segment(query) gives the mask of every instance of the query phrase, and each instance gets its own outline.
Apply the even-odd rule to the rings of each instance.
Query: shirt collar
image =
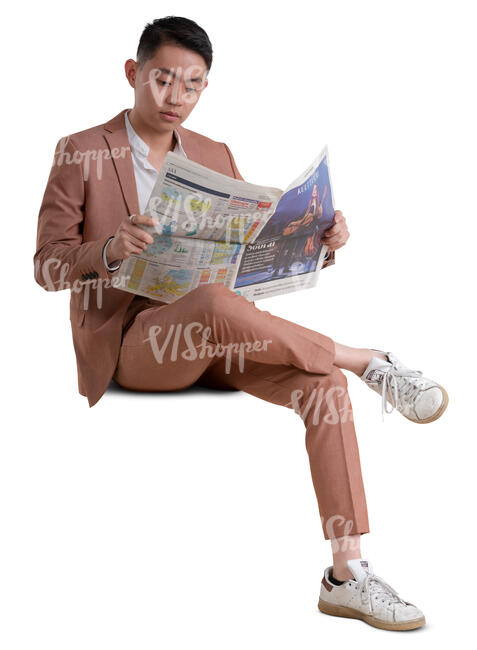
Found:
[[[131,148],[137,153],[147,158],[150,148],[135,131],[132,126],[128,117],[129,111],[124,112],[126,128]],[[180,135],[177,129],[174,129],[174,133],[176,140],[176,146],[174,150],[187,158],[187,156],[183,148]]]

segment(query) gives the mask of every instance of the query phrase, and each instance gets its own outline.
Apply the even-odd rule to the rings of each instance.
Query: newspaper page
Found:
[[[273,215],[251,244],[247,245],[240,259],[234,290],[252,300],[283,294],[315,286],[328,248],[320,242],[323,234],[332,224],[334,216],[334,203],[328,164],[328,151],[326,146],[320,154],[305,172],[289,185],[282,195]]]
[[[167,303],[174,301],[202,284],[220,283],[251,300],[315,286],[327,247],[320,244],[321,233],[331,225],[334,212],[327,163],[327,147],[310,167],[284,191],[277,188],[256,185],[228,177],[173,152],[168,152],[144,213],[158,220],[155,227],[140,226],[154,237],[154,241],[140,254],[133,255],[123,262],[118,272],[121,289]]]

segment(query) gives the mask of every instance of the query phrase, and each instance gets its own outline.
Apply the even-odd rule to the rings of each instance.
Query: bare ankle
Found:
[[[371,353],[372,351],[372,356],[374,356],[385,361],[388,361],[386,354],[379,352],[375,350],[370,350]]]
[[[374,355],[373,351],[366,348],[358,350],[360,354],[355,367],[353,371],[357,376],[361,377],[365,371],[368,366],[371,359]]]
[[[348,561],[361,558],[361,551],[360,546],[361,534],[358,533],[353,535],[330,539],[331,543],[333,558],[333,567],[332,572],[333,576],[336,580],[343,581],[353,579],[353,575],[348,565]]]
[[[339,581],[346,581],[352,579],[354,579],[354,577],[350,570],[346,567],[333,567],[332,574],[335,579]]]
[[[369,364],[369,363],[374,356],[384,361],[388,361],[386,355],[382,353],[375,350],[369,349],[362,349],[362,357],[361,364],[356,368],[355,373],[360,377],[362,376]]]
[[[354,373],[360,377],[362,376],[373,356],[376,356],[381,359],[387,360],[384,354],[380,352],[366,348],[354,348],[340,344],[334,341],[335,353],[334,365]]]

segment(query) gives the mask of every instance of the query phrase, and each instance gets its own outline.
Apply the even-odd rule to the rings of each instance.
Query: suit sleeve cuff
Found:
[[[108,264],[106,254],[107,248],[110,243],[114,237],[112,235],[107,241],[103,249],[103,262],[107,270],[111,272],[119,269],[121,265],[122,261],[122,260],[114,262],[110,265]]]

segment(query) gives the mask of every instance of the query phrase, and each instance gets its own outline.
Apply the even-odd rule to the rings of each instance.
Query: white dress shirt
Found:
[[[137,189],[140,214],[144,214],[145,209],[153,188],[157,180],[159,173],[148,161],[149,147],[134,130],[129,120],[128,115],[129,111],[125,112],[125,122],[130,146],[135,178]],[[174,152],[182,155],[187,158],[187,156],[182,146],[180,135],[175,128],[174,133],[176,140]],[[113,237],[110,237],[103,249],[103,260],[108,270],[113,271],[119,269],[121,262],[113,266],[107,264],[106,251],[108,246]]]

